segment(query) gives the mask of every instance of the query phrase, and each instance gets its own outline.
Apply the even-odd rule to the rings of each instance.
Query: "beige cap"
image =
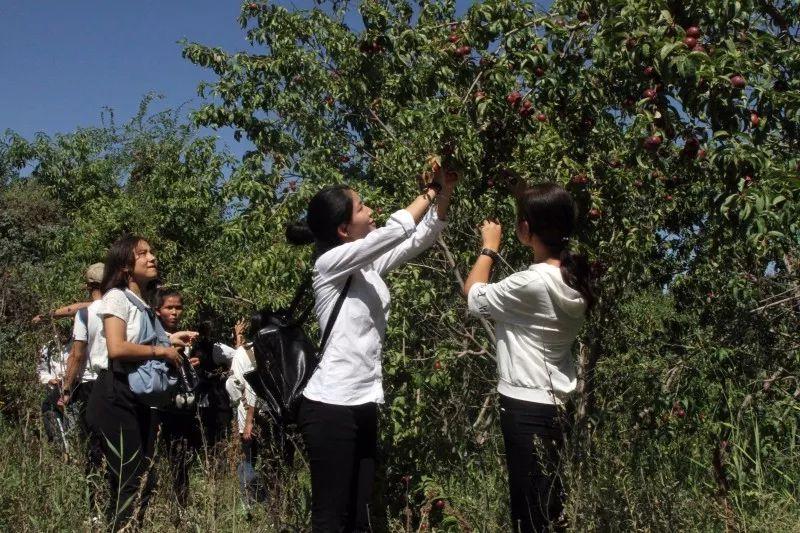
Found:
[[[85,273],[86,282],[90,284],[95,284],[99,285],[102,280],[104,272],[104,263],[95,263],[88,267]]]

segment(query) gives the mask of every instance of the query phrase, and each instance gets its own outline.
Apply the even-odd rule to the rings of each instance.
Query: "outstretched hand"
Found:
[[[188,346],[192,344],[196,339],[199,335],[199,333],[195,331],[179,331],[169,335],[170,344],[174,346]]]

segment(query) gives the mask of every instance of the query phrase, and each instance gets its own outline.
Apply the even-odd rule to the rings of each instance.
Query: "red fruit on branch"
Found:
[[[547,121],[547,116],[543,113],[538,113],[536,116],[536,120],[542,123]]]
[[[442,364],[438,359],[434,364],[434,369],[437,370],[437,371],[442,369]]]
[[[644,142],[644,146],[647,150],[651,151],[655,151],[659,148],[662,143],[663,139],[660,135],[653,135],[646,138]]]
[[[450,34],[448,39],[451,43],[455,43],[458,42],[459,38],[460,37],[456,34]]]
[[[751,175],[745,175],[743,179],[745,184],[745,186],[749,186],[752,183],[753,179]]]
[[[458,47],[456,50],[456,55],[463,57],[469,55],[471,52],[471,47],[466,45],[465,45]]]
[[[738,74],[737,74],[730,77],[730,82],[733,87],[739,89],[743,89],[746,85],[746,81],[744,77]]]
[[[474,95],[474,97],[475,101],[479,101],[484,99],[486,97],[486,93],[483,91],[476,91]]]
[[[664,195],[664,200],[667,201],[671,201],[673,200],[673,196],[669,194],[665,194],[667,195]]]
[[[693,37],[685,37],[683,41],[683,43],[688,47],[686,48],[693,49],[698,43],[698,42],[697,38]]]
[[[588,213],[589,218],[594,219],[599,219],[602,215],[602,213],[600,209],[596,208],[591,208]]]
[[[444,509],[445,505],[445,504],[444,500],[440,499],[437,499],[434,503],[436,508],[440,510]]]
[[[693,47],[691,51],[696,52],[705,53],[706,51],[705,47],[700,43],[699,43]]]
[[[249,3],[248,6],[249,9],[252,10],[256,10],[258,9],[258,5],[255,3]]]
[[[755,111],[752,111],[750,115],[750,122],[752,126],[752,127],[756,128],[759,126],[760,122],[760,118],[759,114]]]
[[[522,102],[522,106],[524,109],[528,109],[532,107],[532,102],[529,100],[527,99]]]
[[[652,88],[648,88],[643,91],[643,96],[648,99],[653,100],[657,97],[657,93],[656,89]]]
[[[545,73],[545,70],[541,67],[536,67],[534,72],[537,77],[543,77]]]
[[[687,37],[698,38],[700,38],[702,34],[701,30],[696,26],[691,26],[686,29],[686,33]]]
[[[702,160],[705,159],[706,155],[706,151],[704,149],[700,149],[697,153],[697,158],[698,160]]]
[[[506,100],[512,107],[515,107],[521,98],[522,96],[520,92],[518,91],[513,91],[507,95]]]
[[[655,70],[653,66],[647,66],[643,69],[643,73],[647,76],[650,77],[654,75]]]

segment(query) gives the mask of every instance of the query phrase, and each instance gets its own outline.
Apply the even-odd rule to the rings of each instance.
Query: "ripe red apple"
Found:
[[[442,369],[442,365],[440,361],[438,359],[434,364],[434,369],[436,370],[440,370]]]
[[[643,91],[643,96],[648,99],[653,100],[657,97],[657,93],[656,89],[652,88],[648,88]]]
[[[444,500],[440,499],[437,499],[435,502],[435,507],[440,510],[445,508],[445,504]]]
[[[547,121],[547,116],[543,113],[538,113],[536,116],[536,120],[542,123]]]
[[[675,412],[676,415],[680,418],[682,418],[686,416],[686,413],[684,409],[682,408],[678,408]]]
[[[528,117],[533,113],[533,109],[529,107],[526,108],[524,107],[519,110],[519,115],[524,118]]]
[[[506,98],[507,102],[513,107],[515,107],[521,98],[522,96],[520,92],[518,91],[514,91],[510,93],[509,93]]]
[[[250,3],[249,5],[248,3],[248,8],[252,10],[256,10],[258,7],[259,6],[255,3]]]
[[[738,74],[737,74],[730,77],[730,82],[733,87],[739,89],[743,89],[746,85],[746,81],[744,77]]]
[[[588,213],[589,218],[594,219],[598,219],[602,216],[602,212],[597,208],[591,208]]]
[[[644,146],[647,150],[651,151],[655,151],[659,148],[662,143],[663,139],[660,135],[653,135],[646,138],[644,142]]]
[[[474,97],[475,101],[479,101],[485,98],[486,97],[486,93],[483,91],[476,91],[474,95]]]
[[[700,149],[697,153],[697,158],[698,160],[702,160],[705,159],[706,155],[706,151],[704,149]]]
[[[691,37],[685,37],[683,41],[683,43],[688,47],[686,48],[693,49],[698,43],[698,42],[697,38]]]
[[[522,102],[522,106],[524,109],[528,109],[532,107],[532,102],[529,100],[527,99]]]
[[[743,179],[745,183],[745,186],[749,186],[752,183],[753,179],[751,175],[745,175]]]
[[[545,73],[545,70],[541,67],[536,67],[534,72],[537,77],[543,77]]]
[[[750,115],[750,122],[752,126],[752,127],[756,128],[758,127],[760,123],[760,119],[759,115],[756,111],[752,111]]]
[[[647,66],[643,69],[643,73],[649,77],[654,75],[655,70],[653,66]]]
[[[697,38],[701,37],[702,33],[700,29],[696,26],[692,26],[686,29],[686,36],[698,39]]]
[[[667,201],[671,201],[673,200],[673,196],[669,194],[665,194],[667,195],[664,195],[664,200]]]
[[[705,53],[706,51],[705,47],[700,43],[697,43],[692,49],[693,52],[696,52]]]
[[[456,49],[456,54],[461,57],[468,56],[471,52],[471,47],[466,45],[462,45]]]
[[[459,38],[460,37],[456,34],[454,33],[449,35],[449,40],[451,43],[455,43],[458,42]]]

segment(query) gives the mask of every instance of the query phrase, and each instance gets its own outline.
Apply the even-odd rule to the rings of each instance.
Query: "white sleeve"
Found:
[[[530,271],[523,271],[515,273],[496,283],[476,283],[471,287],[467,298],[468,302],[468,309],[471,314],[503,322],[524,324],[530,322],[530,316],[520,313],[520,309],[525,309],[528,305],[533,290],[532,283],[538,280],[544,288],[544,282],[539,275]]]
[[[223,343],[214,343],[212,350],[212,359],[215,364],[223,366],[230,367],[235,353],[237,350]]]
[[[80,309],[75,315],[72,333],[73,340],[77,341],[88,342],[88,328],[87,324],[88,312],[82,313]]]
[[[128,319],[128,314],[130,303],[122,290],[116,289],[111,289],[102,297],[102,304],[98,311],[98,315],[102,318],[113,316],[121,319],[127,323]]]
[[[413,235],[416,227],[413,217],[410,212],[403,209],[392,214],[388,223],[383,227],[372,231],[364,238],[337,246],[326,252],[316,260],[315,267],[322,281],[329,281],[349,275],[354,271],[372,263],[385,253]]]
[[[240,401],[242,397],[242,391],[239,385],[238,379],[233,375],[232,375],[227,378],[225,385],[225,388],[230,400],[231,407],[237,406]]]
[[[431,246],[447,224],[438,218],[437,208],[430,208],[423,220],[417,227],[411,238],[402,242],[394,248],[386,252],[373,263],[374,268],[379,274],[383,275],[413,259]]]

